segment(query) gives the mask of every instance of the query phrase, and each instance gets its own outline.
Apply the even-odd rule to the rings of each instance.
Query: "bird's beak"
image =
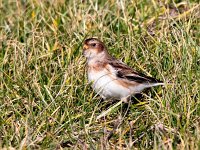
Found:
[[[89,47],[85,44],[83,46],[83,51],[82,53],[85,57],[86,51]]]
[[[83,49],[84,50],[88,49],[89,48],[88,45],[84,44]]]

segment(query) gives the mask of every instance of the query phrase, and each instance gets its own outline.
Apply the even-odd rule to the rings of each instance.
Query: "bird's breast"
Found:
[[[125,96],[130,94],[130,89],[127,87],[123,85],[119,82],[117,77],[114,76],[112,72],[109,72],[106,68],[102,69],[98,69],[98,70],[93,68],[89,68],[88,71],[88,79],[92,84],[93,89],[100,95],[103,97],[108,98],[113,97],[117,98],[121,98]]]

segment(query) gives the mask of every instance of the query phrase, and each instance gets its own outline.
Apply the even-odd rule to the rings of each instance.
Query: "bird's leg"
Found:
[[[131,100],[131,96],[129,96],[121,98],[121,101],[125,103],[129,103]]]
[[[100,103],[104,101],[106,99],[102,97],[101,96]]]

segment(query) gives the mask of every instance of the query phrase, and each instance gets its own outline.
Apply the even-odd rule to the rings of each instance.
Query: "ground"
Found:
[[[166,1],[144,0],[131,1],[119,0],[104,0],[100,1],[94,0],[71,0],[67,1],[61,0],[0,0],[0,7],[0,105],[0,148],[9,149],[200,149],[200,35],[200,4],[196,1],[190,1],[170,0]],[[103,101],[91,88],[87,81],[85,65],[86,60],[82,55],[82,44],[85,38],[96,36],[105,42],[110,53],[136,70],[165,82],[166,86],[153,88],[143,93],[141,98],[135,99],[130,104],[119,103],[119,101]],[[106,110],[110,110],[105,116],[101,117]]]

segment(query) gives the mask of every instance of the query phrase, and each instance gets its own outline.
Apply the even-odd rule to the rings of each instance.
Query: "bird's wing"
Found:
[[[140,83],[161,83],[163,82],[156,79],[145,75],[137,72],[135,71],[131,68],[125,64],[117,60],[111,60],[113,61],[109,61],[109,64],[114,68],[116,72],[115,72],[117,77],[122,79],[127,80],[131,82],[132,81]]]

